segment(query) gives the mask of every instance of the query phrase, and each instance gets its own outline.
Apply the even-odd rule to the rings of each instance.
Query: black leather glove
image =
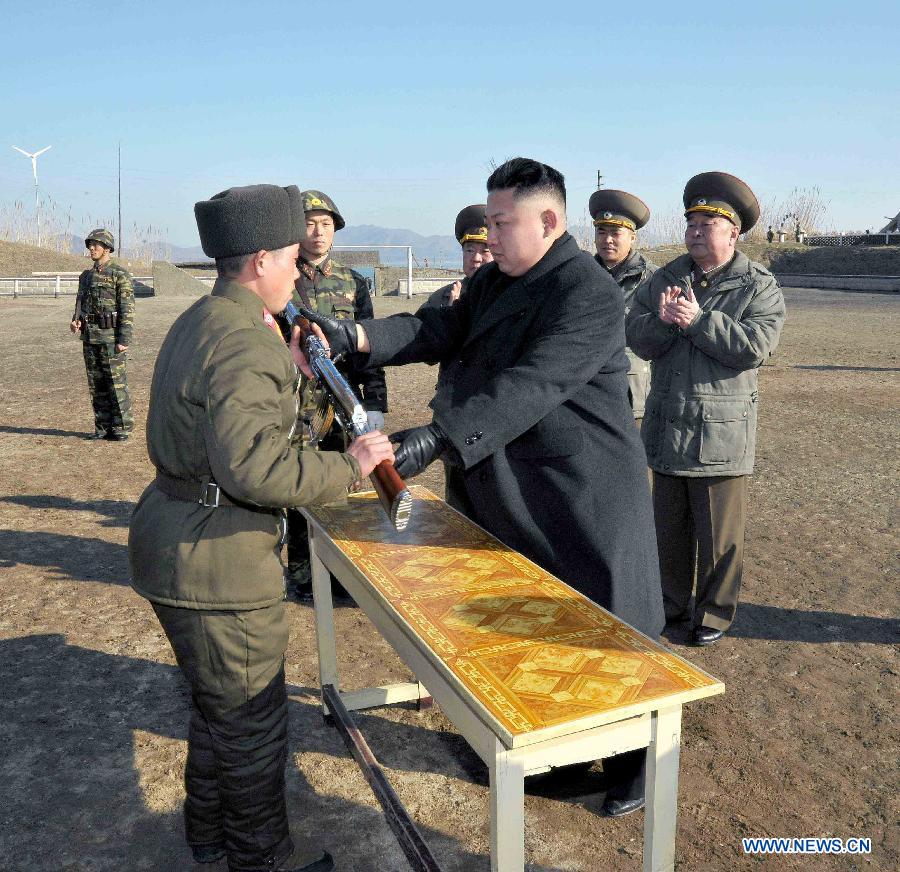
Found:
[[[327,316],[314,312],[303,307],[297,307],[301,315],[312,323],[320,327],[329,345],[331,360],[336,361],[348,354],[358,352],[356,329],[356,322],[351,319],[339,319]]]
[[[441,456],[448,448],[446,437],[437,425],[432,423],[428,425],[395,432],[389,436],[392,443],[399,443],[399,447],[395,450],[394,466],[401,478],[409,478],[419,474],[429,465]]]

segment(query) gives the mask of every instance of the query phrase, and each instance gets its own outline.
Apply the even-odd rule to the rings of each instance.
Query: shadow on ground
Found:
[[[38,511],[50,509],[68,511],[83,511],[104,516],[106,520],[100,522],[100,526],[127,528],[135,505],[132,501],[97,499],[84,501],[58,495],[13,495],[0,497],[0,503],[7,503]]]
[[[0,737],[5,752],[0,760],[0,869],[28,869],[40,872],[65,870],[175,872],[197,869],[220,872],[225,863],[195,868],[184,840],[180,807],[181,793],[173,800],[171,782],[182,775],[189,702],[187,688],[177,668],[142,658],[112,655],[68,644],[62,635],[48,634],[0,640],[0,680],[5,691],[0,702]],[[368,788],[360,775],[360,803],[314,790],[302,771],[289,764],[287,782],[292,835],[298,844],[327,844],[343,869],[404,869],[406,863],[379,809],[369,806]],[[355,767],[335,730],[325,725],[317,704],[291,700],[290,752],[312,751],[338,757]],[[456,838],[422,827],[423,836],[447,871],[488,870],[489,858],[461,850]],[[396,745],[404,743],[400,728],[410,744],[435,744],[430,730],[384,722]],[[528,872],[559,872],[553,868],[528,864]],[[380,718],[366,717],[370,727]],[[142,764],[141,748],[149,749]]]
[[[742,602],[739,606],[734,624],[728,632],[729,636],[740,638],[801,642],[817,644],[836,643],[864,643],[894,645],[900,643],[900,620],[835,612],[793,609]],[[663,634],[668,641],[678,644],[688,644],[691,628],[687,622],[668,626]]]

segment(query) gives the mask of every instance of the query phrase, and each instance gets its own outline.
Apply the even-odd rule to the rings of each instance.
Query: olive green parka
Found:
[[[707,289],[691,283],[692,259],[687,253],[657,270],[649,281],[637,289],[634,304],[626,318],[627,344],[638,356],[651,361],[651,385],[641,432],[650,466],[656,472],[671,475],[700,477],[751,474],[755,459],[758,388],[758,369],[777,348],[785,316],[785,301],[775,278],[764,268],[737,251],[730,265],[714,278]],[[701,310],[691,325],[684,330],[658,319],[659,296],[667,286],[677,286],[686,289],[692,287]]]
[[[134,589],[152,602],[183,608],[240,610],[272,606],[284,597],[283,573],[278,553],[282,534],[282,509],[341,499],[361,473],[355,459],[344,453],[300,451],[297,429],[297,369],[280,335],[267,324],[261,298],[237,282],[218,279],[210,296],[200,299],[175,321],[161,348],[154,371],[147,424],[148,452],[158,474],[179,481],[191,495],[196,485],[197,498],[192,501],[171,496],[155,481],[144,491],[132,517],[128,541]],[[199,502],[202,486],[212,479],[235,505],[205,506]]]

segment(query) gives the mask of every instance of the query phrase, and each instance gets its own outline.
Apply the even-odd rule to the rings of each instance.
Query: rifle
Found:
[[[282,314],[289,323],[300,327],[305,339],[307,357],[312,371],[325,396],[329,408],[325,412],[317,409],[318,429],[323,432],[327,430],[333,416],[348,435],[354,438],[369,432],[366,413],[350,385],[334,364],[321,340],[312,333],[311,326],[293,303],[289,301]],[[391,461],[385,459],[371,472],[370,479],[384,509],[396,530],[403,531],[408,525],[412,509],[412,497],[403,480],[396,471]]]

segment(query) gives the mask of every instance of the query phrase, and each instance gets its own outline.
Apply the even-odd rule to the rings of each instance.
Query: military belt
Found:
[[[253,509],[258,507],[245,506],[230,499],[213,480],[202,480],[198,481],[179,479],[158,471],[155,482],[160,491],[173,498],[213,508],[224,506],[240,506]]]
[[[103,329],[112,329],[117,326],[118,314],[114,312],[109,313],[87,314],[82,316],[87,323],[96,325]]]

